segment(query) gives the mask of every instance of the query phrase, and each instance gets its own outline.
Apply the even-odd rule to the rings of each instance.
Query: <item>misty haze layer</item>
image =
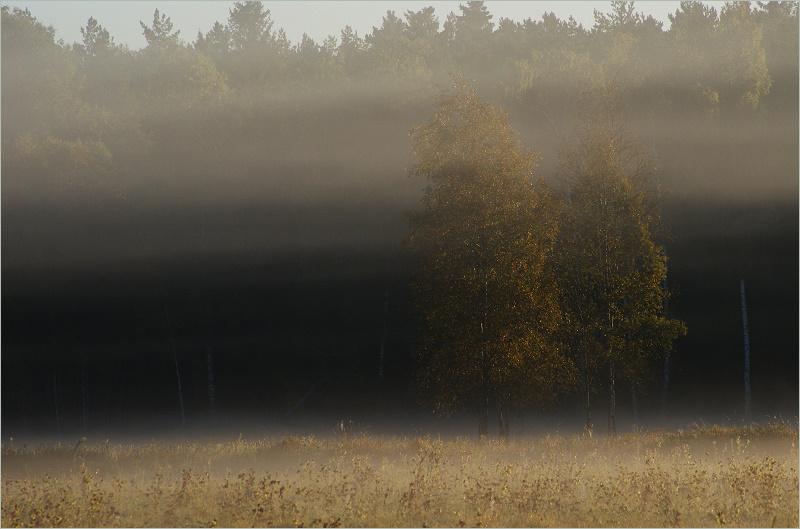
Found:
[[[144,413],[159,413],[180,421],[176,374],[177,359],[189,419],[209,413],[209,365],[213,373],[216,414],[247,412],[282,418],[319,383],[295,413],[372,407],[387,412],[415,405],[409,386],[417,324],[408,301],[409,255],[400,248],[409,228],[404,213],[418,206],[424,184],[406,176],[413,160],[408,130],[430,118],[433,96],[450,82],[449,72],[460,69],[492,104],[506,111],[523,145],[540,154],[534,173],[559,191],[556,152],[573,127],[578,98],[586,88],[612,81],[620,83],[640,145],[654,156],[667,229],[668,281],[678,294],[668,309],[690,329],[670,358],[669,410],[683,410],[702,396],[702,412],[742,414],[743,351],[739,280],[746,280],[755,409],[797,411],[798,113],[797,3],[731,4],[719,12],[700,4],[687,4],[674,14],[669,32],[627,3],[613,5],[590,29],[549,16],[520,23],[494,19],[481,2],[470,2],[450,16],[433,8],[388,15],[364,38],[345,28],[337,40],[289,42],[273,24],[265,5],[246,2],[192,43],[181,42],[165,12],[143,23],[148,46],[137,53],[116,45],[100,21],[88,20],[82,45],[64,46],[29,13],[2,8],[2,133],[3,428],[43,432],[120,427]],[[641,414],[659,415],[664,372],[654,372],[638,394]],[[568,397],[557,405],[572,410],[578,404]],[[621,413],[629,413],[630,401],[620,398]],[[381,345],[384,377],[378,380]]]

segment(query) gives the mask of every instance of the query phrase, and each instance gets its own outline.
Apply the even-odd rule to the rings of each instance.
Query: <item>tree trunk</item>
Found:
[[[210,342],[207,345],[207,365],[208,381],[209,403],[209,411],[210,415],[214,415],[215,409],[215,391],[214,376],[213,365],[212,346]]]
[[[488,437],[489,410],[490,389],[489,391],[489,359],[484,340],[481,356],[481,361],[483,392],[481,399],[481,408],[479,418],[479,439],[483,440]],[[480,332],[482,337],[486,333],[488,324],[488,275],[485,265],[481,264],[481,268],[483,277],[483,289],[482,310]]]
[[[111,403],[112,385],[110,382],[110,377],[105,377],[105,396],[104,417],[103,422],[106,428],[110,426]]]
[[[669,378],[669,364],[670,354],[668,349],[665,354],[664,361],[664,376],[662,389],[661,402],[661,419],[664,420],[668,413],[668,400]]]
[[[489,395],[488,372],[486,355],[484,351],[481,355],[483,378],[483,384],[479,407],[479,418],[478,427],[480,440],[485,440],[488,436],[489,412],[489,401],[490,397]]]
[[[53,366],[53,396],[55,417],[57,429],[57,433],[60,438],[61,435],[61,431],[59,411],[58,401],[57,380],[57,375],[55,366]]]
[[[508,412],[502,405],[498,404],[497,406],[498,416],[498,437],[500,441],[507,441],[509,437],[509,416]]]
[[[124,400],[124,391],[126,378],[125,377],[125,364],[124,359],[120,362],[120,374],[119,387],[118,406],[117,411],[116,426],[119,427],[120,426],[122,417]]]
[[[88,376],[87,361],[88,360],[84,359],[81,372],[82,378],[82,405],[83,427],[83,435],[86,436],[88,427]]]
[[[216,402],[213,364],[213,350],[212,329],[214,329],[214,318],[211,312],[212,303],[210,294],[209,249],[209,243],[207,233],[205,215],[201,219],[201,236],[203,252],[201,261],[204,291],[204,301],[206,342],[207,372],[209,407],[209,413],[212,417],[215,412],[215,400]]]
[[[20,419],[21,437],[24,440],[27,436],[28,394],[28,390],[32,385],[30,380],[28,380],[27,371],[25,367],[25,363],[24,360],[19,367],[19,371],[17,374],[19,385],[16,396],[19,401],[21,415]],[[49,384],[46,377],[45,379],[44,388],[47,394],[49,407],[51,406],[50,401],[50,395]]]
[[[664,374],[661,401],[661,417],[662,421],[666,418],[668,411],[668,400],[669,378],[669,366],[670,352],[668,347],[665,352],[664,361]],[[663,304],[663,314],[666,319],[668,312],[668,296],[667,275],[666,268],[662,284],[663,294],[664,299]],[[662,254],[666,262],[666,253],[665,246],[662,246]]]
[[[593,427],[591,415],[590,400],[590,396],[591,388],[589,378],[588,365],[584,343],[583,335],[584,331],[583,318],[580,301],[580,295],[578,291],[580,280],[579,276],[576,271],[575,276],[575,298],[577,305],[579,320],[579,326],[577,335],[579,352],[581,367],[581,374],[585,399],[583,404],[586,420],[584,428],[591,438],[593,434]]]
[[[636,389],[636,383],[635,381],[631,383],[631,394],[632,404],[633,422],[635,426],[638,422],[638,411]],[[630,347],[629,346],[631,339],[631,332],[629,328],[626,332],[626,346]],[[623,304],[627,309],[627,295],[623,299]],[[627,327],[627,320],[626,325]]]
[[[384,375],[384,365],[385,349],[387,330],[388,297],[388,288],[385,293],[384,312],[384,319],[383,332],[380,349],[379,366],[379,380],[383,381]]]
[[[584,407],[586,422],[584,427],[591,438],[593,434],[593,426],[591,414],[590,401],[590,389],[587,381],[585,381],[585,394]]]
[[[170,333],[173,351],[174,360],[175,364],[178,388],[180,408],[181,412],[181,424],[186,425],[185,416],[184,402],[183,400],[181,380],[177,356],[177,352],[173,332],[172,334],[171,324],[167,310],[165,307],[165,312]]]
[[[586,422],[584,427],[589,436],[592,437],[593,429],[590,404],[590,388],[588,370],[586,363],[586,357],[585,352],[581,346],[581,354],[580,352],[582,377],[583,381],[584,401],[583,405],[585,413]]]
[[[746,304],[744,280],[741,278],[740,283],[742,320],[743,322],[744,353],[744,381],[745,403],[745,421],[750,419],[751,392],[750,387],[750,357],[749,334]]]
[[[609,399],[608,422],[608,430],[607,435],[610,437],[616,437],[615,413],[616,411],[615,384],[613,365],[609,367],[610,378],[610,390]]]

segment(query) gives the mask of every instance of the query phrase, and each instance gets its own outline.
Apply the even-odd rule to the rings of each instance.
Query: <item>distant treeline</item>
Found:
[[[28,193],[38,185],[65,190],[93,191],[94,197],[123,198],[133,173],[157,179],[179,167],[181,175],[202,169],[221,175],[243,168],[230,162],[246,155],[243,138],[291,135],[300,141],[314,135],[321,118],[338,117],[345,124],[351,110],[390,113],[409,106],[426,107],[450,71],[461,70],[496,104],[534,108],[563,136],[572,107],[583,89],[615,80],[627,95],[626,105],[635,113],[651,115],[689,114],[713,120],[784,112],[787,104],[796,109],[798,84],[798,2],[732,2],[718,11],[699,2],[681,2],[665,32],[664,23],[636,11],[633,2],[612,2],[608,14],[596,12],[592,29],[547,13],[539,20],[495,20],[482,1],[470,1],[441,19],[432,6],[398,15],[390,11],[370,34],[361,36],[349,26],[319,44],[305,34],[299,43],[290,42],[261,2],[235,2],[226,19],[187,43],[167,15],[157,10],[151,23],[140,22],[148,46],[138,51],[115,43],[114,37],[93,17],[81,28],[82,42],[70,44],[55,40],[55,28],[43,26],[29,10],[2,7],[3,172],[25,179]],[[41,181],[44,166],[52,180]]]
[[[405,172],[415,161],[408,130],[429,120],[434,97],[459,69],[483,100],[506,112],[524,147],[541,155],[532,175],[558,184],[555,151],[575,126],[579,97],[585,90],[616,83],[639,143],[656,161],[654,184],[671,193],[664,206],[664,222],[676,237],[668,241],[669,281],[681,286],[669,311],[691,329],[671,358],[673,399],[703,397],[741,380],[741,362],[731,360],[741,349],[739,279],[747,278],[755,402],[796,394],[797,227],[798,165],[798,2],[730,3],[719,11],[700,3],[682,2],[666,32],[662,23],[637,12],[632,2],[614,2],[590,29],[548,14],[537,21],[495,20],[482,2],[467,2],[457,14],[436,13],[433,7],[387,15],[369,35],[361,36],[348,27],[320,44],[307,37],[292,44],[261,2],[236,2],[227,17],[189,44],[160,10],[141,25],[148,46],[138,51],[117,44],[99,20],[88,19],[81,43],[63,43],[29,11],[2,6],[2,175],[3,369],[3,423],[43,413],[51,425],[123,421],[127,413],[144,409],[177,411],[175,355],[180,361],[187,411],[207,409],[207,353],[213,345],[217,408],[249,407],[287,413],[319,379],[339,371],[378,376],[378,352],[385,342],[385,379],[405,389],[415,366],[410,353],[417,334],[405,286],[410,271],[399,246],[409,227],[401,212],[419,203],[420,183]]]

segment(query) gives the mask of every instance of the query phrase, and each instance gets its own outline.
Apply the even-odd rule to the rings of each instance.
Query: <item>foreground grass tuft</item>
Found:
[[[294,526],[298,527],[393,526],[433,527],[644,526],[798,526],[798,429],[787,424],[738,428],[694,425],[676,432],[636,432],[613,440],[558,436],[530,441],[476,443],[461,439],[445,442],[429,438],[389,439],[360,435],[329,439],[294,437],[272,440],[130,446],[83,443],[18,449],[11,443],[2,445],[2,527],[190,526],[207,527]]]

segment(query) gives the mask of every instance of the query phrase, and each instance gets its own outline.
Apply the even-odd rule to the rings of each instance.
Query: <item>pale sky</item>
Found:
[[[216,21],[225,24],[233,1],[132,1],[3,1],[2,5],[26,8],[41,22],[56,27],[56,38],[68,43],[81,42],[80,28],[85,26],[89,16],[93,17],[108,30],[118,44],[127,44],[134,50],[146,46],[139,20],[151,25],[155,8],[170,18],[181,37],[188,43],[195,41],[198,31],[208,32]],[[265,1],[265,7],[271,11],[274,29],[283,28],[292,43],[298,43],[305,31],[319,44],[329,35],[340,36],[340,32],[348,23],[362,37],[381,25],[386,10],[392,10],[400,17],[407,10],[417,11],[427,6],[434,6],[441,26],[450,11],[460,13],[458,5],[467,1],[352,1],[320,0],[316,1]],[[528,18],[540,20],[543,13],[552,11],[560,18],[565,20],[571,15],[588,30],[594,25],[594,9],[607,13],[611,10],[610,2],[582,1],[509,1],[487,0],[485,4],[496,23],[503,17],[518,21]],[[665,30],[669,28],[668,13],[674,13],[679,7],[679,1],[646,1],[635,3],[636,9],[663,22]],[[704,2],[720,9],[722,2]]]

